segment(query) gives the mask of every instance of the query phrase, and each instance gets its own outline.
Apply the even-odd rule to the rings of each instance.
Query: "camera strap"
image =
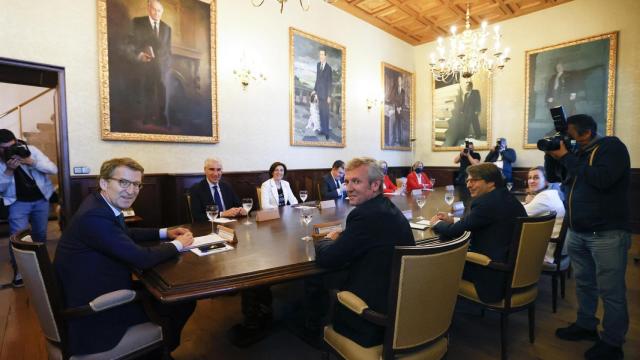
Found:
[[[593,165],[593,161],[596,153],[600,146],[601,145],[597,145],[592,151],[589,158],[589,166],[591,166]]]

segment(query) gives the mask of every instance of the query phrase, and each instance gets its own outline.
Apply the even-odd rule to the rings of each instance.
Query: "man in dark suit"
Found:
[[[122,210],[130,208],[137,196],[142,185],[143,168],[135,160],[128,158],[118,158],[104,162],[101,167],[99,179],[100,192],[87,196],[63,233],[56,251],[54,266],[63,291],[66,306],[73,307],[85,305],[98,296],[120,289],[133,289],[135,285],[131,278],[131,268],[144,270],[177,256],[182,248],[191,244],[193,240],[191,232],[184,228],[164,229],[130,229],[125,225]],[[166,306],[150,299],[148,316],[141,304],[135,303],[119,306],[101,313],[68,321],[69,347],[73,355],[103,352],[117,345],[128,327],[159,317],[158,321],[163,327],[166,347],[171,351],[179,345],[181,330],[195,308],[195,301]],[[164,238],[173,239],[153,246],[142,246],[138,243],[160,240]]]
[[[321,267],[330,268],[341,268],[348,264],[348,279],[338,287],[342,290],[350,291],[365,301],[371,309],[383,313],[387,313],[389,284],[392,257],[395,246],[413,246],[415,242],[410,226],[403,214],[390,200],[383,196],[383,171],[376,161],[370,158],[355,158],[348,163],[346,169],[346,185],[350,204],[357,207],[348,214],[344,231],[340,232],[332,232],[315,244],[316,264]],[[383,342],[384,328],[366,321],[338,303],[332,322],[334,330],[365,347],[377,345]]]
[[[458,237],[465,231],[471,231],[471,239],[469,251],[476,252],[487,256],[495,261],[506,262],[517,217],[526,217],[527,213],[521,203],[505,188],[503,179],[499,169],[494,164],[488,163],[469,166],[466,171],[468,175],[467,184],[472,200],[469,211],[459,221],[454,223],[452,218],[443,213],[439,213],[431,219],[434,231],[446,237]],[[504,290],[506,278],[505,273],[467,262],[464,269],[463,278],[473,283],[481,300],[485,302],[497,302],[504,298]]]
[[[332,68],[326,62],[326,50],[322,49],[319,52],[319,58],[320,60],[317,64],[316,78],[313,92],[312,92],[310,96],[317,95],[318,101],[320,124],[321,130],[320,134],[324,134],[327,141],[330,135],[330,109],[332,85]]]
[[[463,96],[463,105],[462,114],[464,121],[464,136],[468,135],[469,127],[472,126],[474,132],[474,136],[476,139],[480,139],[482,134],[479,119],[479,115],[481,111],[481,100],[479,91],[473,88],[473,84],[471,80],[467,80],[465,92]]]
[[[224,182],[220,181],[223,173],[223,168],[221,160],[214,158],[209,158],[205,160],[204,167],[205,179],[194,185],[189,189],[191,200],[191,211],[194,222],[201,222],[208,221],[206,214],[206,205],[217,205],[221,217],[234,217],[246,214],[237,195],[234,192],[230,185]]]
[[[344,162],[340,160],[336,160],[333,164],[330,173],[323,176],[320,185],[320,189],[322,200],[342,199],[346,197],[346,192],[343,187],[344,180],[343,180],[345,173],[344,166]]]
[[[390,95],[389,96],[389,100],[394,109],[394,123],[393,123],[391,140],[389,145],[403,145],[402,127],[405,117],[406,93],[403,87],[403,81],[402,74],[398,74],[396,82],[393,87]]]
[[[137,66],[134,73],[137,74],[137,81],[139,97],[138,101],[143,115],[143,123],[155,123],[161,125],[168,125],[167,114],[167,79],[171,66],[171,27],[161,20],[164,8],[159,0],[148,0],[148,16],[137,17],[132,20],[132,31],[130,37],[130,44],[135,62]]]

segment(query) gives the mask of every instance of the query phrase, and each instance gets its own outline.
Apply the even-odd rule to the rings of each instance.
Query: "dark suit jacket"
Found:
[[[328,200],[335,199],[339,198],[336,185],[333,177],[330,173],[323,176],[320,184],[320,188],[322,200]],[[344,197],[344,191],[343,193],[343,199]]]
[[[480,196],[472,201],[468,212],[459,222],[451,224],[440,222],[433,227],[434,231],[447,237],[458,237],[465,231],[471,231],[471,239],[469,251],[475,252],[486,255],[493,260],[503,262],[507,260],[517,216],[526,218],[527,214],[522,204],[504,188],[499,188]],[[498,271],[467,262],[465,265],[464,278],[474,283],[480,299],[485,302],[495,302],[504,298],[504,289],[506,278],[503,272]]]
[[[146,51],[149,46],[153,49],[155,59],[148,63],[142,63],[142,65],[150,65],[157,66],[162,74],[169,70],[171,59],[171,27],[162,21],[159,22],[159,36],[155,36],[148,16],[134,18],[132,22],[132,31],[130,37],[130,41],[133,48],[133,56],[136,57],[141,51]]]
[[[206,214],[206,206],[215,204],[209,184],[205,178],[202,181],[192,186],[189,190],[191,197],[191,212],[195,222],[201,222],[208,221]],[[221,181],[218,184],[222,195],[222,199],[226,209],[228,209],[241,206],[241,202],[230,186],[226,183]]]
[[[67,307],[72,307],[86,305],[97,296],[120,289],[132,289],[131,268],[147,269],[178,254],[176,247],[171,242],[149,247],[138,245],[138,242],[159,240],[159,229],[129,229],[120,225],[112,210],[99,193],[93,193],[86,198],[63,233],[56,251],[54,265]],[[80,354],[102,352],[114,347],[120,340],[129,326],[148,321],[140,303],[131,303],[93,315],[67,321],[71,353]]]
[[[463,95],[463,113],[466,118],[471,118],[476,117],[476,113],[481,111],[481,103],[480,94],[478,90],[474,89],[470,91],[469,95]]]
[[[331,95],[332,87],[332,69],[327,62],[325,63],[324,70],[321,70],[321,65],[319,61],[317,65],[316,79],[314,87],[314,90],[317,94],[319,100],[326,100]]]
[[[416,245],[408,222],[400,210],[386,197],[380,195],[354,208],[349,214],[346,221],[346,227],[337,240],[321,240],[316,243],[316,264],[321,267],[330,268],[338,268],[349,264],[347,281],[341,289],[352,292],[365,301],[371,309],[383,313],[387,313],[389,284],[392,257],[395,246],[407,246]],[[368,347],[382,343],[385,328],[373,324],[361,318],[341,305],[337,305],[332,323],[336,331],[363,346]]]

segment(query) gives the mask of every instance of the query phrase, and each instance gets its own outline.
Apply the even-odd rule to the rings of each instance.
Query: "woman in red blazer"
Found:
[[[407,177],[407,181],[406,192],[409,193],[414,190],[419,189],[430,189],[433,187],[431,183],[430,179],[427,174],[423,170],[423,162],[417,161],[412,165],[412,170]]]
[[[386,161],[380,161],[380,165],[383,171],[384,175],[384,193],[392,193],[396,191],[397,189],[396,185],[391,181],[388,175],[388,165]]]

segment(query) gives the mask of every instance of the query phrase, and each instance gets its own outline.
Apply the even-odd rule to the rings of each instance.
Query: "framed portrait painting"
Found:
[[[384,92],[384,105],[381,110],[381,143],[382,149],[389,150],[411,150],[411,142],[414,132],[415,100],[415,74],[386,63],[382,63],[382,80]]]
[[[526,51],[526,86],[524,148],[535,148],[538,140],[555,132],[549,109],[558,106],[562,106],[567,117],[576,114],[589,114],[596,121],[599,134],[613,135],[613,126],[617,41],[618,32],[612,32],[534,50]]]
[[[447,81],[438,81],[434,79],[432,88],[433,100],[432,151],[443,151],[460,150],[464,145],[466,140],[473,141],[475,150],[486,150],[490,149],[491,133],[491,104],[492,78],[482,71],[468,78],[452,77]]]
[[[113,140],[218,143],[217,87],[216,78],[216,1],[184,0],[98,0],[100,98],[102,139]]]
[[[346,51],[344,46],[290,27],[289,32],[290,60],[290,144],[296,146],[311,146],[342,147],[346,145],[345,132],[345,99]]]

